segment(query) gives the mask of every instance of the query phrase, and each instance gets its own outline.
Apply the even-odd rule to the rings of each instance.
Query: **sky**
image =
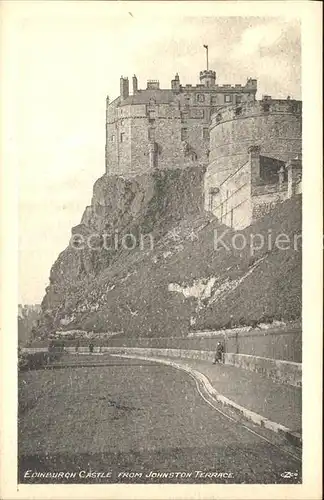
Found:
[[[19,196],[19,303],[40,303],[45,293],[51,266],[69,241],[71,228],[79,223],[85,207],[90,204],[93,184],[104,173],[105,131],[105,99],[108,94],[111,100],[119,95],[119,77],[137,75],[140,88],[145,88],[147,79],[159,79],[161,88],[170,88],[170,81],[178,71],[182,83],[198,84],[199,71],[206,68],[204,44],[209,45],[209,66],[216,71],[218,84],[245,83],[248,77],[258,78],[258,98],[267,93],[276,98],[301,98],[300,22],[292,17],[226,17],[226,8],[219,13],[201,1],[198,9],[195,2],[180,2],[181,6],[152,4],[148,2],[44,2],[39,0],[34,2],[5,2],[5,28],[3,36],[3,49],[7,58],[6,75],[13,83],[10,88],[11,118],[13,125],[13,143],[18,172]]]

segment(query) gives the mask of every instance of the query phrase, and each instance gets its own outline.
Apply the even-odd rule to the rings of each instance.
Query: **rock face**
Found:
[[[90,308],[99,310],[96,290],[97,282],[107,274],[118,274],[123,266],[124,260],[141,260],[156,242],[180,220],[188,216],[201,214],[203,209],[202,187],[205,168],[200,166],[181,170],[160,171],[128,179],[118,176],[104,176],[98,179],[94,185],[91,205],[86,208],[79,225],[73,228],[70,244],[59,256],[50,271],[50,284],[47,288],[42,304],[43,313],[42,330],[43,336],[62,325],[62,320],[72,323],[65,318],[75,319],[80,311],[85,313],[87,305],[80,306],[81,297],[85,297],[88,290],[92,289],[90,302],[95,301]],[[81,242],[79,249],[75,247]]]
[[[301,195],[274,207],[273,211],[255,224],[239,232],[234,232],[203,211],[202,189],[204,169],[195,167],[185,170],[158,171],[153,174],[127,179],[104,176],[95,183],[91,206],[85,209],[80,225],[72,229],[72,241],[83,242],[77,249],[71,245],[61,253],[51,269],[50,280],[42,305],[41,335],[46,337],[54,330],[78,329],[101,332],[120,332],[123,336],[142,337],[184,336],[194,329],[219,329],[223,327],[301,318],[301,246],[298,237],[301,230]],[[286,234],[290,242],[284,251],[274,244],[278,234]],[[258,234],[258,248],[251,250],[251,237]],[[222,243],[216,244],[216,237],[223,234]],[[89,237],[95,249],[85,243]],[[272,236],[272,245],[268,245],[270,232]],[[265,241],[260,247],[260,238]]]

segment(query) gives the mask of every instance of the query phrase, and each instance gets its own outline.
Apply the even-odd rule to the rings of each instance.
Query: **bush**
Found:
[[[238,321],[238,326],[242,327],[247,326],[247,322],[245,318],[244,317],[240,317]]]
[[[50,362],[57,360],[61,357],[64,348],[60,347],[52,347],[51,349],[49,348],[47,352],[23,353],[20,352],[18,355],[18,370],[21,371],[32,370],[36,370],[41,368],[45,366]]]
[[[263,314],[259,320],[259,323],[272,324],[274,320],[274,319],[273,315],[267,314]]]
[[[254,328],[256,328],[258,325],[259,321],[255,319],[251,320],[250,319],[250,323],[249,321],[251,327]]]
[[[64,340],[56,339],[58,340],[51,340],[49,344],[48,352],[52,354],[57,353],[61,353],[63,352],[65,347],[65,343]]]

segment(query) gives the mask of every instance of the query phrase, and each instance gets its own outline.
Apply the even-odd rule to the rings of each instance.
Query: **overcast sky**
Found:
[[[139,88],[145,88],[146,79],[159,79],[161,88],[169,88],[171,79],[177,71],[182,83],[198,84],[199,71],[205,68],[205,52],[202,45],[208,43],[210,67],[216,71],[218,84],[245,84],[247,77],[258,78],[258,96],[269,94],[277,98],[301,98],[300,71],[300,23],[292,18],[248,17],[207,17],[206,8],[195,9],[181,1],[177,10],[168,5],[161,10],[157,4],[150,8],[147,3],[107,2],[36,2],[7,2],[7,30],[5,34],[5,49],[11,64],[7,69],[15,83],[13,112],[15,129],[14,141],[19,158],[19,246],[19,302],[24,303],[39,303],[43,297],[51,266],[59,254],[68,244],[71,227],[79,223],[85,206],[90,204],[93,182],[104,173],[105,123],[105,100],[107,93],[112,100],[119,95],[119,79],[121,75],[131,77],[135,72],[139,81]]]

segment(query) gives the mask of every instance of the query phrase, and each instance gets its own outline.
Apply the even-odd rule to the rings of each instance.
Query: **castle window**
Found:
[[[197,94],[197,102],[204,102],[205,98],[204,94]]]
[[[148,137],[149,141],[155,141],[155,129],[153,128],[149,128],[148,131]]]
[[[184,105],[185,109],[189,109],[188,108],[190,105],[190,98],[189,96],[185,96],[184,99]]]
[[[122,127],[124,125],[124,121],[125,120],[121,119],[120,124]]]
[[[111,137],[111,141],[114,142],[115,142],[115,137],[114,133]]]
[[[181,112],[181,123],[183,123],[188,120],[189,116],[189,115],[187,111],[183,112]]]
[[[232,102],[232,95],[228,94],[230,95],[225,95],[224,99],[226,103]]]
[[[211,102],[212,104],[216,104],[217,102],[217,95],[212,95],[211,98]]]
[[[216,117],[216,121],[219,122],[220,122],[222,118],[222,114],[220,113],[218,113]]]
[[[205,127],[203,129],[203,140],[209,140],[209,128]]]
[[[262,103],[263,111],[265,112],[269,112],[270,110],[270,104],[266,103]]]
[[[120,141],[121,143],[125,141],[125,133],[123,132],[121,133],[120,134]]]
[[[188,129],[186,128],[182,128],[181,131],[181,141],[183,141],[187,139],[188,137]]]
[[[242,101],[242,96],[240,95],[236,95],[236,103],[241,103]]]
[[[148,112],[148,116],[150,120],[154,120],[156,117],[156,115],[155,110],[149,110]]]
[[[237,116],[242,114],[242,107],[237,107],[235,110],[236,117]]]

